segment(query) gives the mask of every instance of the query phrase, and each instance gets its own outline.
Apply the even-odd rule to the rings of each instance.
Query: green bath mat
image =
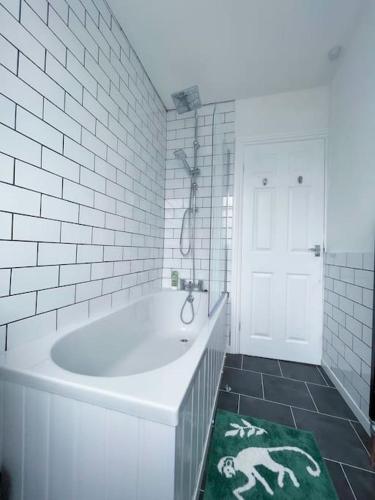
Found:
[[[204,500],[219,500],[223,499],[252,500],[268,499],[283,500],[338,500],[330,478],[312,433],[293,429],[285,426],[220,410],[218,409],[210,447]]]

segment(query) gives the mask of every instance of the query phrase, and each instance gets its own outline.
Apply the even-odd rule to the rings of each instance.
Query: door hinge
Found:
[[[240,333],[241,329],[241,322],[239,322],[238,326],[238,330]]]

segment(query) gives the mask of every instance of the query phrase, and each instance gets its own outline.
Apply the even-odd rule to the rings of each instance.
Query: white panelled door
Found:
[[[323,139],[250,145],[245,146],[243,161],[244,174],[243,193],[241,293],[241,325],[240,336],[241,352],[245,354],[317,364],[321,363],[323,314],[322,307],[323,236],[324,230],[324,157],[325,145]],[[316,245],[320,245],[320,255],[312,250]]]

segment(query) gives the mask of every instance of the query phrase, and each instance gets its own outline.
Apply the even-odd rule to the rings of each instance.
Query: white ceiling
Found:
[[[107,0],[141,60],[152,81],[168,109],[173,108],[171,93],[194,84],[199,84],[203,103],[250,97],[311,87],[327,83],[331,78],[337,63],[329,63],[327,56],[329,49],[336,45],[345,45],[350,36],[359,14],[363,0]]]

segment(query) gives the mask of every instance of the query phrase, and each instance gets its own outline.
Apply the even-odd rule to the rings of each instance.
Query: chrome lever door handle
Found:
[[[315,253],[313,254],[317,257],[320,257],[321,253],[321,247],[318,243],[317,245],[314,245],[314,247],[307,249],[310,251]]]

